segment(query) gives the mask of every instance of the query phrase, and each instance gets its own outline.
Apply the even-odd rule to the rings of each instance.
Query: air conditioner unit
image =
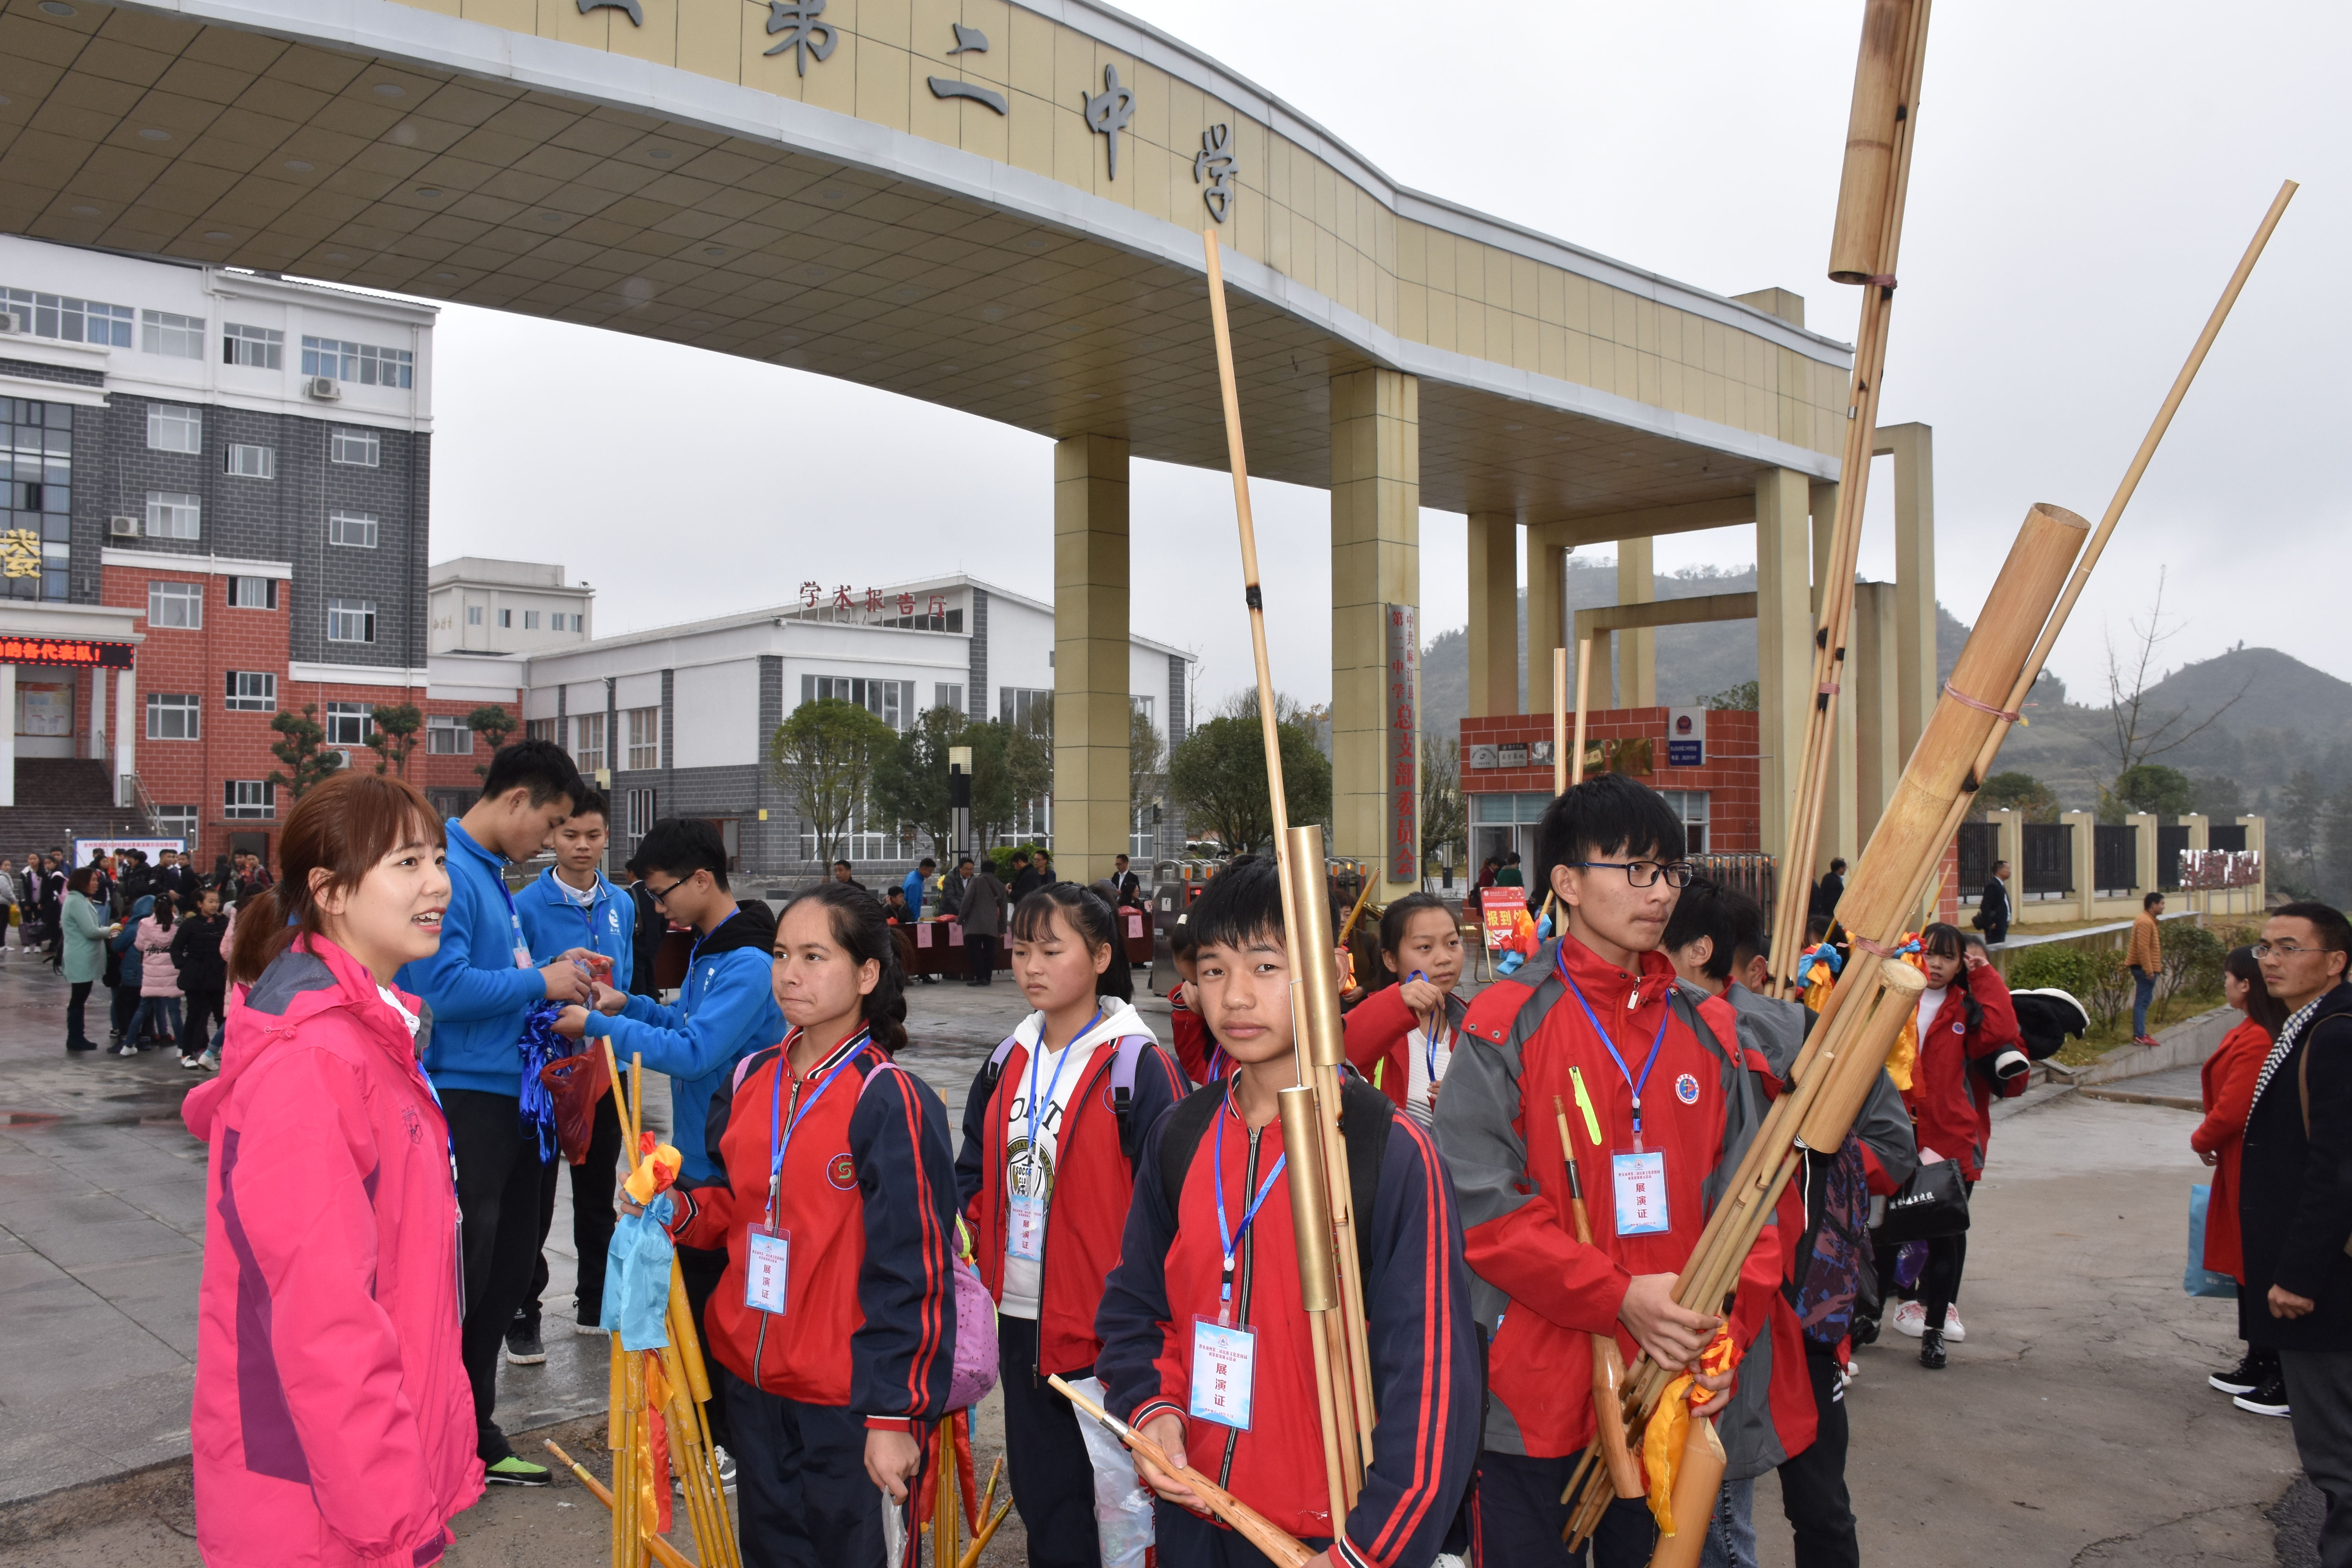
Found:
[[[26,332],[28,329],[14,312],[0,312],[0,335],[17,335]]]
[[[109,520],[109,537],[134,539],[141,536],[142,523],[138,517],[127,515],[115,515]]]
[[[341,396],[340,384],[331,376],[313,376],[307,381],[306,387],[307,395],[316,400],[328,401],[339,401]]]

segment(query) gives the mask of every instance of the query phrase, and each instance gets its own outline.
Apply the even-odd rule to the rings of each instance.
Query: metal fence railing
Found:
[[[2063,897],[2074,894],[2074,825],[2028,823],[2021,826],[2021,865],[2020,885],[2026,899]]]
[[[2131,894],[2137,879],[2137,826],[2132,824],[2112,825],[2102,824],[2093,826],[2093,850],[2094,890],[2100,897],[2123,897]]]

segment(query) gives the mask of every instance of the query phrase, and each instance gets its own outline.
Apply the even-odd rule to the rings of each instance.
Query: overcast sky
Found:
[[[2103,680],[2105,635],[2127,636],[2169,568],[2168,666],[2249,641],[2352,678],[2341,630],[2346,537],[2347,141],[2336,110],[2352,53],[2352,8],[2338,4],[2114,6],[1980,0],[1936,7],[1881,422],[1935,426],[1938,597],[1972,621],[2027,505],[2049,500],[2095,519],[2281,178],[2305,184],[2137,498],[2053,662],[2080,694]],[[1806,297],[1809,326],[1851,341],[1858,292],[1823,276],[1862,7],[1855,0],[1695,0],[1676,6],[1406,0],[1129,0],[1129,8],[1284,98],[1398,180],[1720,294],[1779,284]],[[956,570],[1050,598],[1050,445],[1040,437],[850,384],[583,328],[453,306],[438,330],[433,552],[559,560],[597,585],[597,627],[606,634],[787,600],[803,578],[865,584]],[[1132,501],[1135,630],[1202,653],[1202,691],[1212,701],[1248,679],[1228,483],[1221,474],[1137,463]],[[1323,492],[1261,483],[1255,492],[1280,686],[1310,702],[1328,699],[1328,505]],[[1423,626],[1433,635],[1465,617],[1464,520],[1430,510],[1423,515]],[[1752,531],[1742,527],[1660,542],[1660,566],[1753,562]],[[1880,459],[1861,563],[1866,576],[1892,576],[1889,459]]]

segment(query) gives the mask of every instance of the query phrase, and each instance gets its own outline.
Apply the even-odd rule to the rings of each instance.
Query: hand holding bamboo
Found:
[[[1639,1469],[1630,1451],[1622,1407],[1623,1363],[1614,1334],[1591,1333],[1593,1365],[1591,1394],[1596,1417],[1596,1440],[1616,1497],[1632,1499],[1645,1494]],[[1591,1246],[1591,1229],[1582,1187],[1580,1171],[1561,1096],[1554,1095],[1555,1116],[1570,1184],[1573,1226],[1580,1244]]]

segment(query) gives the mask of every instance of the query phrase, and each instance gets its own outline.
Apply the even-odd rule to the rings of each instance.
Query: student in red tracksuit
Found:
[[[791,1029],[783,1042],[748,1055],[709,1103],[705,1129],[718,1181],[673,1189],[669,1230],[683,1244],[727,1250],[728,1262],[707,1313],[739,1462],[742,1553],[748,1568],[878,1568],[885,1555],[881,1495],[904,1503],[921,1469],[920,1427],[946,1415],[957,1321],[951,1284],[954,1184],[945,1110],[932,1089],[890,1060],[905,1046],[903,978],[880,902],[852,885],[823,882],[789,904],[775,934],[773,994]]]
[[[1629,1363],[1638,1349],[1664,1366],[1695,1368],[1722,1321],[1676,1305],[1673,1290],[1717,1195],[1761,1118],[1732,1011],[1717,996],[1693,1003],[1658,948],[1680,888],[1689,878],[1679,816],[1654,792],[1623,775],[1607,774],[1573,786],[1549,807],[1538,830],[1538,863],[1568,914],[1567,934],[1473,1002],[1436,1110],[1435,1130],[1462,1205],[1476,1314],[1496,1331],[1489,1358],[1489,1408],[1481,1458],[1478,1531],[1484,1563],[1518,1568],[1578,1562],[1560,1540],[1570,1511],[1559,1497],[1592,1431],[1590,1333],[1614,1331]],[[1744,1351],[1764,1329],[1780,1271],[1777,1237],[1768,1226],[1742,1266],[1729,1332]],[[1643,1500],[1618,1500],[1604,1513],[1591,1544],[1596,1563],[1646,1563],[1655,1531]],[[1553,1101],[1557,1095],[1566,1108],[1583,1178],[1593,1243],[1577,1240]],[[1700,1380],[1714,1395],[1700,1413],[1717,1413],[1737,1373]],[[1580,1083],[1601,1132],[1593,1140],[1580,1108]]]
[[[1226,1068],[1224,1053],[1208,1030],[1194,1004],[1197,997],[1193,945],[1188,916],[1180,916],[1169,929],[1171,961],[1181,982],[1170,994],[1172,1046],[1177,1059],[1192,1083],[1204,1084],[1221,1079]]]
[[[1108,1273],[1116,1262],[1147,1131],[1190,1087],[1131,1004],[1132,984],[1111,907],[1089,889],[1066,882],[1043,886],[1024,898],[1011,919],[1012,973],[1034,1010],[989,1059],[969,1093],[956,1175],[982,1277],[999,1303],[997,1327],[1010,1486],[1025,1529],[1032,1568],[1085,1568],[1100,1563],[1089,1457],[1075,1409],[1045,1381],[1048,1373],[1072,1380],[1091,1376],[1100,1347],[1093,1323]]]
[[[1441,1082],[1451,1061],[1466,1005],[1454,994],[1464,966],[1464,948],[1454,912],[1432,893],[1415,891],[1386,906],[1379,933],[1383,972],[1378,986],[1345,1016],[1348,1059],[1371,1083],[1423,1126],[1430,1125]]]
[[[1296,1082],[1290,992],[1276,867],[1266,860],[1226,869],[1192,909],[1203,1016],[1234,1064],[1228,1080],[1200,1089],[1159,1121],[1147,1142],[1121,1250],[1096,1321],[1104,1344],[1097,1363],[1111,1413],[1133,1423],[1179,1463],[1195,1468],[1342,1568],[1425,1568],[1444,1543],[1475,1467],[1478,1406],[1477,1362],[1458,1226],[1444,1168],[1428,1134],[1362,1084],[1349,1087],[1341,1115],[1353,1168],[1367,1167],[1359,1152],[1378,1150],[1375,1191],[1356,1197],[1376,1426],[1373,1458],[1349,1517],[1332,1521],[1307,1317],[1303,1309],[1276,1092]],[[1139,1473],[1160,1494],[1156,1514],[1158,1560],[1168,1568],[1236,1568],[1266,1561],[1244,1539],[1202,1518],[1188,1489],[1139,1459]]]
[[[1922,929],[1920,959],[1929,984],[1917,1006],[1917,1050],[1905,1102],[1913,1119],[1922,1164],[1942,1158],[1957,1162],[1967,1191],[1981,1178],[1989,1148],[1990,1100],[2022,1093],[2029,1067],[2007,985],[1985,956],[1981,942],[1944,922]],[[1920,1363],[1931,1371],[1947,1365],[1946,1342],[1960,1343],[1965,1336],[1956,1305],[1968,1245],[1964,1234],[1930,1239],[1917,1300],[1895,1308],[1892,1321],[1897,1331],[1921,1338]],[[1893,1277],[1891,1258],[1881,1268],[1882,1279]]]

